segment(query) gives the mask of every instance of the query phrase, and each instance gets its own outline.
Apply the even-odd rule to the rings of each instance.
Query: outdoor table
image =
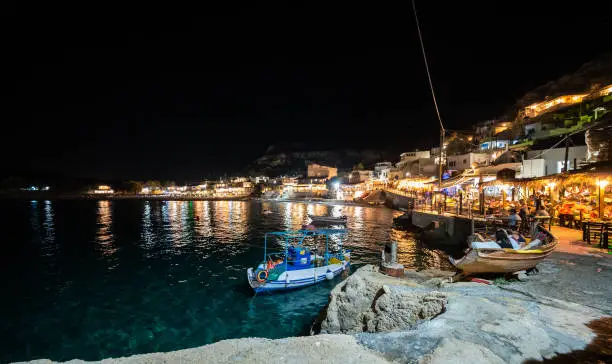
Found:
[[[564,227],[566,226],[571,228],[574,227],[575,223],[575,218],[574,214],[568,213],[566,214],[559,214],[559,225]]]

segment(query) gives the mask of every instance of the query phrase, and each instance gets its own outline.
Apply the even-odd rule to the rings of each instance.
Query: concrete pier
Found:
[[[425,229],[433,226],[433,229],[428,229],[424,232],[426,240],[434,240],[439,243],[457,245],[461,245],[466,243],[468,237],[471,233],[471,220],[465,217],[450,215],[441,215],[434,212],[429,212],[412,210],[412,224],[417,227]]]

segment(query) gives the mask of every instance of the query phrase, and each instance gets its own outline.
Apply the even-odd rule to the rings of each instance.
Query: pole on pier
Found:
[[[402,264],[397,263],[397,242],[391,242],[386,244],[382,252],[382,261],[380,265],[380,272],[387,275],[400,278],[404,276],[404,268]]]

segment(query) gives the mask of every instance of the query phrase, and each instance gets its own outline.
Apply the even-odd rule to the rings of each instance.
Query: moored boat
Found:
[[[453,265],[467,274],[476,273],[512,273],[533,268],[540,262],[551,254],[554,250],[558,241],[551,233],[542,226],[538,225],[535,232],[533,239],[521,249],[509,248],[505,248],[494,238],[483,237],[481,234],[475,234],[473,241],[470,242],[470,247],[462,258],[456,260],[450,257],[450,260]],[[500,230],[507,235],[505,230]]]
[[[345,225],[347,221],[347,217],[345,216],[337,216],[339,217],[331,216],[320,216],[312,215],[308,215],[314,224],[321,223],[334,224]]]
[[[286,291],[304,287],[319,283],[325,280],[330,280],[350,268],[350,251],[342,249],[342,239],[346,232],[342,229],[306,229],[293,232],[274,232],[266,233],[264,239],[264,260],[255,268],[247,268],[248,283],[256,293]],[[284,251],[278,252],[268,252],[268,238],[277,237],[283,241]],[[330,254],[330,247],[332,243],[337,244],[338,248],[336,252]],[[318,247],[324,245],[324,250],[322,254],[318,254]]]

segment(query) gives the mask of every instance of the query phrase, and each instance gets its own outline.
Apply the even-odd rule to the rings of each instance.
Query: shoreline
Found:
[[[243,196],[239,197],[193,197],[171,196],[139,195],[100,195],[78,194],[65,195],[35,194],[26,195],[12,196],[0,195],[0,201],[28,201],[47,200],[51,201],[72,200],[95,201],[129,200],[150,201],[254,201],[267,202],[290,203],[314,203],[330,205],[360,206],[369,207],[390,207],[383,205],[374,205],[352,201],[329,199],[313,199],[305,198],[301,199],[297,198],[289,199],[266,199],[258,197]],[[396,209],[390,208],[397,211],[402,211]]]

